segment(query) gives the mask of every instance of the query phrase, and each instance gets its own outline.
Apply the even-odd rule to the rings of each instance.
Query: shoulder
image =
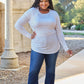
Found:
[[[37,9],[34,7],[29,8],[27,11],[33,11]]]
[[[60,18],[60,17],[57,11],[55,10],[51,10],[51,11],[53,15],[56,19]]]
[[[31,14],[37,9],[33,7],[28,9],[23,13],[26,14]]]
[[[55,10],[51,10],[51,11],[55,16],[59,16],[58,12]]]

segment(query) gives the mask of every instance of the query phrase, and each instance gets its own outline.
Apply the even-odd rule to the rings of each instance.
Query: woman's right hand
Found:
[[[31,39],[35,38],[36,34],[34,30],[31,36]]]

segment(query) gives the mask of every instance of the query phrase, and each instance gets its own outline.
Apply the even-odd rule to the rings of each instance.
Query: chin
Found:
[[[47,9],[47,6],[46,8],[42,7],[40,8],[45,9]]]

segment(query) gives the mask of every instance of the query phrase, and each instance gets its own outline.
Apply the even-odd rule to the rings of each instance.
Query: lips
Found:
[[[43,6],[41,7],[45,7],[47,6]]]

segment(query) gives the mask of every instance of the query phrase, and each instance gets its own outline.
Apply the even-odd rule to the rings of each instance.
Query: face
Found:
[[[41,9],[47,9],[47,8],[49,5],[49,0],[40,0],[40,1],[39,5]]]

